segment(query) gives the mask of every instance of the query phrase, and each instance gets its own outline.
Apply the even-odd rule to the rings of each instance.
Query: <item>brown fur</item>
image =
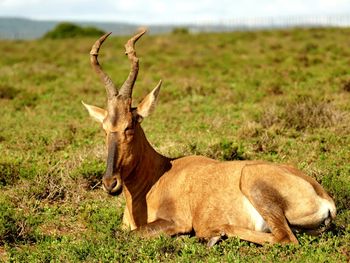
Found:
[[[92,117],[101,122],[106,133],[108,153],[108,171],[102,180],[105,191],[115,195],[122,186],[126,202],[126,206],[123,220],[124,226],[144,236],[153,236],[163,233],[171,235],[194,232],[197,237],[210,239],[212,246],[222,235],[235,236],[256,243],[299,243],[292,232],[291,226],[306,229],[316,229],[325,221],[335,217],[336,211],[334,202],[317,182],[294,167],[260,161],[241,161],[221,162],[201,156],[191,156],[175,159],[165,157],[155,151],[148,142],[140,125],[143,118],[149,115],[154,108],[161,83],[135,108],[131,108],[131,98],[125,97],[129,90],[121,96],[110,87],[107,111],[94,106],[84,104]],[[137,76],[138,62],[133,47],[134,43],[129,41],[126,47],[132,66],[131,75],[133,82]],[[94,63],[97,64],[97,52],[94,52]],[[101,41],[93,46],[98,51]],[[105,75],[98,66],[97,70],[100,75]],[[106,85],[112,86],[109,81]]]

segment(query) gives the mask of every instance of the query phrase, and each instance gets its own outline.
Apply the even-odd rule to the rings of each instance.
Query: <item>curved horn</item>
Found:
[[[136,52],[134,48],[134,46],[136,42],[146,31],[146,29],[143,29],[142,31],[131,38],[129,39],[125,45],[125,53],[128,57],[131,63],[131,67],[130,72],[127,79],[126,80],[123,84],[119,91],[120,94],[125,98],[131,98],[132,92],[133,87],[136,80],[139,68],[139,60],[136,56]]]
[[[97,58],[100,47],[105,40],[111,33],[111,32],[104,35],[97,40],[92,47],[90,53],[90,59],[91,65],[96,72],[100,77],[102,81],[105,85],[108,100],[112,99],[113,97],[118,95],[118,92],[110,77],[103,71],[99,63]]]

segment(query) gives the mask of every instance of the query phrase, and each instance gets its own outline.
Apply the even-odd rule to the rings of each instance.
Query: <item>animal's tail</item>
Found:
[[[316,228],[314,229],[296,229],[296,230],[309,235],[313,236],[317,236],[328,230],[331,226],[331,222],[335,219],[336,213],[336,211],[334,210],[330,210],[328,216],[323,222],[323,223]]]
[[[334,220],[336,216],[336,208],[334,202],[332,202],[332,206],[330,208],[330,214],[331,220]]]

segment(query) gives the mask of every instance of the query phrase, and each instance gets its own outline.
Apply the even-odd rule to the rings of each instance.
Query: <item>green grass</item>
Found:
[[[111,262],[122,261],[227,262],[285,262],[347,262],[350,258],[350,67],[350,29],[305,29],[217,34],[180,34],[144,37],[136,46],[141,65],[138,80],[134,92],[135,104],[163,78],[164,83],[157,108],[153,115],[142,123],[149,140],[159,152],[169,156],[200,154],[223,160],[240,159],[260,159],[293,164],[320,182],[336,201],[338,215],[332,230],[319,237],[297,235],[301,246],[259,246],[233,238],[224,241],[208,250],[204,242],[193,237],[161,237],[149,240],[142,240],[120,229],[124,204],[123,197],[110,197],[101,190],[100,181],[105,165],[104,135],[99,126],[89,118],[80,100],[103,107],[106,101],[104,89],[90,67],[88,54],[94,38],[55,40],[17,41],[0,41],[1,56],[0,67],[0,261],[8,262]],[[126,38],[110,38],[101,50],[100,62],[118,86],[128,75],[129,63],[122,50]]]

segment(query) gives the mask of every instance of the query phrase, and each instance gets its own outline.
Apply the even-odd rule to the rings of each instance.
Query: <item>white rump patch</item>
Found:
[[[270,230],[267,224],[260,214],[259,213],[246,197],[244,197],[244,206],[250,217],[253,225],[255,229],[255,231],[264,232],[270,232]]]
[[[319,198],[319,209],[317,215],[317,216],[321,222],[328,218],[330,212],[333,218],[334,217],[336,213],[336,209],[334,205],[334,204],[327,200],[320,197]]]

